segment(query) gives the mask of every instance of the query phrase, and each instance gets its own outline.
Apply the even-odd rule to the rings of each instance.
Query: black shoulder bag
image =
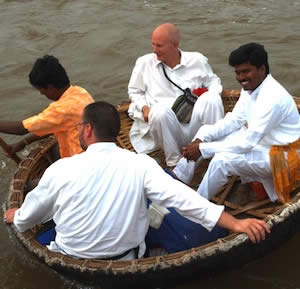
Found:
[[[183,89],[171,80],[167,75],[164,66],[163,62],[162,64],[162,68],[165,76],[169,81],[183,92],[183,94],[177,97],[177,98],[172,106],[172,110],[173,110],[178,120],[182,123],[189,123],[190,121],[193,110],[194,105],[198,98],[189,88]]]

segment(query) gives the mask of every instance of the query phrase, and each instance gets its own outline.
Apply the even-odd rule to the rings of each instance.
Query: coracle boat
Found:
[[[261,200],[250,190],[239,192],[239,176],[233,176],[225,186],[214,196],[213,201],[219,204],[224,204],[227,212],[239,218],[254,217],[266,220],[271,228],[271,232],[260,244],[252,244],[246,234],[231,233],[225,237],[197,248],[166,255],[137,259],[130,261],[119,261],[92,259],[79,259],[57,253],[52,252],[36,241],[36,235],[43,225],[38,226],[23,233],[19,232],[12,226],[16,236],[27,249],[50,267],[62,273],[66,276],[80,281],[87,284],[96,284],[104,288],[144,288],[151,287],[160,288],[185,279],[199,278],[206,274],[227,269],[243,264],[268,253],[283,242],[288,240],[299,228],[300,212],[300,194],[298,189],[291,193],[291,200],[284,204],[278,202],[273,203],[267,198]],[[8,208],[20,207],[25,197],[25,189],[27,182],[41,177],[46,168],[52,163],[50,150],[57,144],[55,138],[50,137],[40,143],[38,147],[32,150],[28,157],[21,161],[10,183],[7,205]],[[128,116],[127,112],[129,104],[125,103],[117,106],[121,116],[121,132],[118,138],[118,146],[134,151],[128,136],[132,121]],[[226,112],[231,111],[239,97],[240,90],[226,90],[221,94]],[[208,160],[197,171],[191,186],[195,188],[208,165]],[[162,167],[166,166],[163,152],[159,150],[150,154]],[[300,111],[300,99],[294,98],[299,111]]]

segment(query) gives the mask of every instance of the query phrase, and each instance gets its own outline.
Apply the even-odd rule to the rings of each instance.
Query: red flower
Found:
[[[193,93],[198,96],[199,96],[205,92],[209,91],[208,90],[208,89],[204,87],[200,87],[198,88],[193,90]]]

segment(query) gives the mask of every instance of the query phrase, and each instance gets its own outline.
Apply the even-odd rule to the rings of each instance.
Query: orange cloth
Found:
[[[88,92],[84,89],[78,86],[70,86],[58,100],[52,103],[43,111],[39,114],[30,118],[23,120],[23,124],[26,129],[35,135],[42,136],[50,134],[54,134],[56,137],[58,142],[61,158],[68,157],[81,152],[82,150],[79,141],[79,129],[76,124],[81,121],[81,114],[86,105],[94,101]]]
[[[278,196],[279,200],[283,203],[288,202],[290,198],[290,192],[295,189],[298,181],[300,181],[300,157],[297,150],[300,150],[300,138],[297,141],[285,146],[272,146],[270,153],[270,159],[273,177],[274,189]]]

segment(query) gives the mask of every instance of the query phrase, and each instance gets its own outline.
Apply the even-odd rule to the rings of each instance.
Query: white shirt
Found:
[[[131,103],[128,112],[130,117],[135,120],[130,135],[130,139],[134,147],[140,152],[149,152],[154,148],[150,138],[146,135],[149,131],[149,124],[145,122],[142,111],[142,107],[146,105],[150,107],[157,103],[171,108],[176,98],[183,93],[180,89],[173,85],[165,76],[162,69],[161,61],[157,60],[156,54],[151,53],[138,58],[131,76],[128,87],[128,92]],[[213,72],[205,56],[198,52],[187,52],[181,51],[181,57],[180,64],[176,65],[173,69],[164,64],[165,70],[169,78],[183,89],[189,88],[192,90],[201,87],[206,87],[212,95],[222,93],[221,81]],[[144,142],[141,149],[139,144],[145,135],[145,144]]]
[[[81,258],[105,258],[115,256],[140,245],[140,257],[144,254],[145,249],[144,240],[149,224],[146,205],[146,198],[162,206],[175,208],[180,213],[191,220],[201,224],[210,231],[218,220],[224,208],[211,203],[198,195],[195,191],[172,178],[163,171],[152,158],[146,155],[138,154],[119,148],[113,143],[96,143],[89,146],[87,151],[69,158],[60,159],[49,167],[42,177],[38,186],[27,195],[21,208],[16,211],[14,223],[19,231],[24,231],[53,217],[57,232],[55,243],[51,242],[49,249]]]
[[[300,136],[300,120],[298,111],[292,96],[269,74],[261,84],[252,92],[242,90],[240,97],[232,112],[227,114],[224,119],[220,120],[214,125],[203,125],[195,136],[204,142],[200,144],[201,155],[205,158],[211,158],[216,152],[224,152],[245,153],[251,150],[264,150],[268,151],[274,145],[283,145],[291,143],[297,140]],[[215,141],[237,131],[233,137],[227,138],[222,142]]]

